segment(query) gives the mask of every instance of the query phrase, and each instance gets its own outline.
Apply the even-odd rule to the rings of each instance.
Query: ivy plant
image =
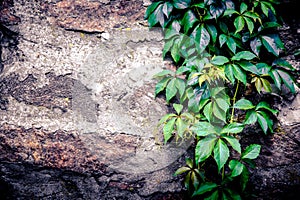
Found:
[[[264,95],[276,93],[281,96],[283,88],[289,89],[291,93],[295,93],[296,87],[292,73],[295,70],[292,65],[282,58],[285,51],[284,45],[278,34],[277,29],[281,24],[276,13],[277,0],[245,0],[166,0],[164,1],[154,1],[147,9],[145,15],[150,28],[155,27],[161,27],[164,35],[164,45],[162,53],[164,59],[171,58],[176,66],[176,70],[166,69],[154,76],[158,79],[155,89],[155,96],[161,94],[165,95],[167,103],[173,104],[174,112],[164,116],[158,124],[162,129],[165,144],[174,138],[183,140],[191,136],[195,139],[194,157],[186,159],[186,165],[176,170],[175,175],[185,174],[184,184],[192,197],[207,199],[242,199],[245,195],[249,178],[249,167],[255,166],[253,160],[258,157],[261,149],[260,144],[251,144],[244,148],[241,142],[244,129],[249,126],[258,126],[264,134],[274,133],[274,120],[279,112],[264,100]],[[245,95],[247,88],[252,88],[256,98]],[[215,175],[207,175],[209,168]],[[215,165],[215,170],[210,166]]]

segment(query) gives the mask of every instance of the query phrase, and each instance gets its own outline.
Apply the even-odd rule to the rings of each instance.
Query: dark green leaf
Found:
[[[280,58],[276,59],[274,62],[273,60],[272,66],[278,66],[283,68],[287,70],[291,70],[293,71],[296,69],[287,61],[283,59]]]
[[[262,116],[266,121],[269,129],[272,134],[273,132],[273,122],[269,115],[265,112],[263,111],[258,111],[257,114]]]
[[[221,109],[217,104],[218,103],[214,103],[213,105],[213,109],[212,112],[213,110],[213,115],[224,122],[226,122],[226,112]]]
[[[225,112],[227,112],[227,110],[228,110],[230,105],[228,103],[224,98],[216,98],[215,101],[219,107],[221,109]]]
[[[208,31],[211,37],[213,43],[216,43],[218,32],[215,26],[211,24],[206,24],[207,31]]]
[[[240,182],[241,182],[242,191],[244,191],[246,188],[249,178],[249,172],[247,168],[245,167],[247,166],[243,166],[243,170],[241,174]]]
[[[276,44],[274,39],[268,36],[261,36],[262,43],[269,52],[274,54],[274,55],[278,57],[279,55],[280,50],[279,49]]]
[[[244,166],[242,163],[236,160],[231,160],[229,163],[229,167],[232,171],[231,173],[231,177],[235,177],[240,175],[242,173]]]
[[[210,41],[210,35],[208,31],[206,29],[203,24],[199,26],[196,26],[198,27],[194,30],[196,31],[195,36],[195,42],[197,49],[200,52],[198,53],[202,53],[205,49],[209,43]]]
[[[258,114],[257,115],[257,120],[262,129],[265,134],[267,133],[268,127],[268,122],[267,121],[262,115]]]
[[[237,43],[236,42],[232,37],[228,37],[227,41],[226,42],[227,45],[230,50],[235,54],[236,52]]]
[[[201,184],[199,188],[193,193],[193,196],[195,196],[203,194],[207,192],[209,192],[218,187],[218,185],[214,183],[210,182],[206,182],[202,184]]]
[[[295,86],[294,82],[292,78],[288,73],[281,70],[277,70],[277,71],[285,85],[287,86],[292,93],[295,93]]]
[[[241,146],[238,140],[239,139],[234,138],[236,137],[228,136],[224,136],[221,138],[224,138],[231,146],[231,147],[239,153],[241,153]]]
[[[149,27],[153,27],[154,26],[159,22],[162,27],[164,26],[165,19],[164,16],[162,9],[162,5],[161,3],[149,17],[148,21]]]
[[[204,161],[211,155],[217,140],[217,138],[215,137],[205,137],[205,138],[199,141],[196,146],[195,153],[196,162],[197,164],[202,162]]]
[[[192,10],[188,10],[185,14],[182,20],[182,24],[184,25],[184,33],[188,33],[189,30],[193,27],[194,23],[198,21],[198,20]]]
[[[264,92],[270,92],[268,93],[272,92],[271,84],[270,83],[267,79],[261,78],[259,79],[261,80],[264,90],[266,91]]]
[[[241,158],[244,159],[256,159],[258,156],[260,152],[261,148],[261,146],[257,144],[252,144],[248,146],[242,154]]]
[[[258,102],[260,103],[256,106],[256,110],[263,109],[270,111],[270,112],[275,115],[279,112],[278,111],[271,108],[269,104],[263,101],[262,102]]]
[[[222,15],[226,8],[225,4],[222,2],[217,3],[219,4],[211,4],[210,7],[210,13],[212,16],[212,17],[216,19]]]
[[[271,78],[272,78],[274,82],[276,87],[280,90],[281,90],[281,81],[282,83],[280,75],[278,74],[277,70],[274,70],[274,69],[270,71],[269,74]]]
[[[248,100],[243,98],[244,99],[241,99],[234,104],[234,108],[240,109],[242,110],[246,110],[253,109],[255,107],[252,103],[252,102]]]
[[[168,77],[164,78],[156,84],[155,89],[155,97],[162,91],[165,89],[168,83],[171,78],[172,77]]]
[[[218,171],[220,171],[223,167],[227,161],[229,157],[229,150],[226,144],[223,140],[219,139],[214,148],[214,158],[216,162],[218,167]]]
[[[247,112],[246,115],[245,119],[244,124],[254,124],[257,120],[257,113],[255,111],[251,110]]]
[[[163,3],[163,1],[160,1],[152,3],[150,6],[148,6],[146,11],[145,14],[144,18],[147,19],[148,19],[151,13],[153,13],[153,11],[157,8],[159,4]]]
[[[210,195],[207,197],[203,199],[205,200],[218,200],[219,198],[219,191],[217,190],[215,191]]]
[[[176,39],[174,42],[172,47],[171,48],[171,55],[173,59],[175,62],[175,63],[179,63],[177,62],[179,61],[181,57],[180,52],[180,44],[179,46],[180,42],[179,39]]]

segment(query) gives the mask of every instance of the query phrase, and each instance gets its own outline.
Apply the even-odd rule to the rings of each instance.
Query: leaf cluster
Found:
[[[255,92],[261,96],[279,91],[278,96],[284,87],[295,93],[296,87],[292,73],[296,69],[282,57],[286,49],[277,32],[277,28],[281,26],[275,9],[278,3],[276,0],[245,0],[166,0],[153,2],[147,9],[145,15],[150,28],[157,26],[163,28],[164,38],[163,58],[171,57],[177,67],[175,71],[166,69],[155,75],[158,80],[155,89],[155,96],[162,93],[164,94],[168,103],[172,103],[176,98],[180,103],[173,103],[174,113],[170,113],[163,117],[158,125],[162,128],[165,143],[175,138],[176,140],[194,137],[195,141],[195,157],[187,160],[187,166],[181,168],[176,171],[175,175],[186,173],[185,185],[190,191],[192,196],[200,196],[206,199],[241,199],[249,178],[248,166],[254,166],[253,160],[258,157],[261,147],[257,144],[252,144],[247,147],[243,148],[240,142],[243,130],[247,126],[257,124],[265,134],[273,133],[274,120],[278,112],[265,101],[257,102],[250,98],[246,99],[240,88],[250,87],[255,88]],[[220,177],[220,181],[211,181],[205,174],[204,166],[209,158],[213,159],[217,167],[216,177]],[[240,189],[236,190],[230,187],[230,182],[240,179]],[[237,110],[245,114],[244,120],[238,120],[235,115]],[[235,91],[230,90],[235,87]]]

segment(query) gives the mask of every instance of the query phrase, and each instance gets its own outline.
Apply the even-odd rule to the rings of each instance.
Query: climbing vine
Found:
[[[243,137],[242,133],[245,127],[257,124],[265,134],[273,133],[273,127],[278,111],[274,109],[265,101],[261,100],[264,95],[276,93],[280,96],[283,86],[295,94],[295,83],[291,72],[295,70],[292,65],[282,58],[285,48],[277,32],[277,28],[281,26],[275,8],[278,3],[276,0],[245,0],[167,0],[153,2],[146,10],[145,17],[148,21],[149,27],[162,27],[164,36],[163,58],[171,58],[176,66],[176,70],[166,69],[155,75],[158,80],[155,89],[155,95],[164,94],[167,102],[172,104],[175,112],[167,114],[160,120],[159,124],[162,128],[165,144],[173,138],[177,140],[193,137],[195,142],[194,157],[186,159],[186,165],[178,169],[175,174],[185,174],[184,184],[192,197],[200,197],[206,199],[241,199],[245,194],[249,177],[249,168],[254,166],[254,161],[259,155],[262,146],[255,144],[243,147],[240,142]],[[208,174],[206,168],[213,163],[217,167],[210,169],[215,172],[214,176]],[[250,91],[251,95],[245,95]],[[256,95],[260,98],[252,98]]]

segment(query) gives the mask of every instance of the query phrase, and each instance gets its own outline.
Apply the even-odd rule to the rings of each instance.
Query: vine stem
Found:
[[[236,98],[239,87],[240,82],[238,81],[234,95],[233,100],[233,105],[235,104],[236,100]],[[235,110],[233,106],[231,115],[230,123],[233,123],[234,119],[234,112]]]

